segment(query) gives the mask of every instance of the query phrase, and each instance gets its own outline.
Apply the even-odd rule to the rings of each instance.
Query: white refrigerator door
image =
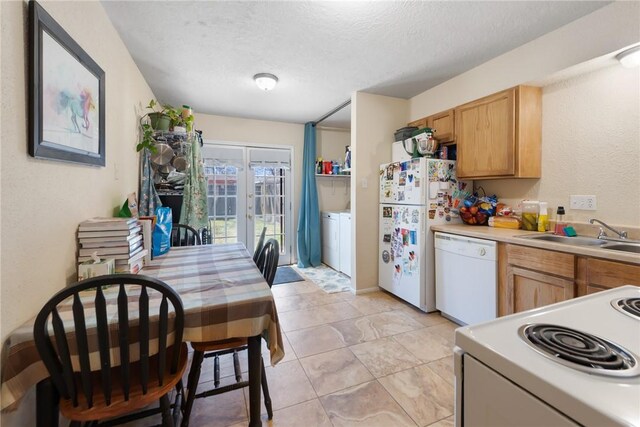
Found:
[[[380,165],[380,203],[411,205],[425,205],[425,186],[427,178],[426,172],[427,159],[423,158],[418,158],[405,161]]]
[[[425,265],[425,212],[424,206],[409,206],[380,204],[379,255],[379,286],[426,312],[424,279]]]

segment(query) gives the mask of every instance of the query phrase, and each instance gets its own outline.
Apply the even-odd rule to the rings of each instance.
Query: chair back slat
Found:
[[[166,296],[163,296],[159,312],[159,346],[158,361],[159,359],[158,368],[158,373],[159,385],[162,386],[163,384],[164,375],[166,360],[166,346],[168,326],[168,305]]]
[[[213,243],[212,242],[211,235],[211,231],[208,228],[204,227],[200,229],[200,235],[201,243],[204,245]]]
[[[159,322],[159,353],[151,356],[163,367],[162,374],[168,367],[175,375],[179,365],[184,324],[184,309],[179,295],[168,285],[156,279],[141,275],[119,274],[92,278],[72,285],[60,291],[49,300],[38,314],[34,326],[34,338],[37,350],[52,379],[54,385],[64,399],[70,399],[74,406],[85,405],[92,409],[99,399],[94,399],[94,390],[101,390],[104,395],[105,404],[128,399],[131,378],[130,353],[130,341],[137,338],[140,346],[140,357],[141,385],[144,395],[148,391],[150,363],[149,345],[151,316],[149,311],[150,303],[149,289],[159,292],[162,299],[154,299],[153,322]],[[137,325],[139,329],[138,337],[133,336],[129,320],[128,301],[134,293],[126,294],[129,284],[139,289],[137,305],[139,312]],[[85,308],[79,293],[87,289],[95,292],[95,328],[87,328]],[[62,304],[71,297],[73,298],[71,311],[75,332],[64,326],[72,319],[66,319]],[[109,321],[107,304],[117,304],[118,319]],[[100,367],[94,366],[97,372],[91,372],[90,356],[99,352]],[[119,345],[120,365],[111,360],[112,345]],[[89,347],[89,336],[97,335],[97,349]],[[105,291],[101,288],[111,285],[117,285],[113,292]],[[74,350],[78,353],[79,367],[74,365]],[[173,343],[169,343],[169,331],[173,332]],[[49,331],[48,320],[52,321],[53,333]],[[77,385],[78,370],[81,387]],[[169,310],[169,302],[173,308],[173,314]],[[112,344],[110,337],[118,337]],[[169,320],[174,320],[172,329]],[[171,352],[166,347],[172,344]],[[96,345],[91,340],[91,347]],[[51,340],[55,335],[55,343]]]
[[[130,383],[129,329],[128,308],[128,297],[123,283],[121,283],[119,287],[118,302],[118,315],[119,329],[118,333],[119,339],[120,358],[121,370],[121,382],[125,401],[129,401]]]
[[[258,259],[259,256],[263,248],[267,228],[265,227],[264,226],[260,236],[255,248],[253,258],[254,263],[257,263]]]
[[[143,394],[147,394],[149,375],[149,300],[146,286],[143,286],[141,290],[139,301],[140,330],[139,331],[140,361],[141,374],[140,377]]]
[[[61,395],[67,398],[71,398],[74,405],[77,405],[77,396],[73,373],[68,343],[66,337],[64,326],[57,309],[55,307],[52,312],[51,320],[54,331],[56,343],[60,361],[62,365],[62,375],[64,382],[64,387],[61,391]]]
[[[98,344],[100,359],[101,382],[103,395],[106,403],[110,406],[111,400],[111,367],[108,324],[106,303],[102,287],[97,287],[96,291],[95,302],[96,319],[98,336]]]
[[[269,239],[262,249],[258,257],[256,264],[262,273],[269,286],[272,287],[278,265],[279,257],[279,244],[277,240],[273,239]]]
[[[93,390],[91,382],[91,371],[89,355],[89,351],[84,310],[81,300],[77,292],[75,295],[74,293],[73,312],[74,322],[81,374],[81,381],[84,394],[89,408],[93,407]]]
[[[187,225],[181,224],[172,224],[171,241],[171,246],[188,246],[201,245],[201,239],[199,233],[193,228]]]

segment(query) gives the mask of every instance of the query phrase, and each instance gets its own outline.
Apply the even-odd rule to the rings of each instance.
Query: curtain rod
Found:
[[[318,119],[312,122],[313,126],[315,126],[326,119],[350,104],[351,100],[349,99],[337,107],[333,109],[329,112],[322,116]]]

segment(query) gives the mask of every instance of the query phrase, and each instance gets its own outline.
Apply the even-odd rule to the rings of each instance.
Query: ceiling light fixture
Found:
[[[262,90],[267,91],[272,90],[276,85],[279,79],[275,75],[268,73],[260,73],[255,75],[254,75],[253,79],[258,87]]]
[[[628,68],[632,68],[640,65],[640,46],[636,46],[619,53],[616,57],[624,67]]]

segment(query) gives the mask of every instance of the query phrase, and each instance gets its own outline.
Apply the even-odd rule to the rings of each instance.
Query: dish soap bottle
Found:
[[[554,234],[559,235],[564,235],[564,229],[567,225],[564,220],[565,210],[563,206],[558,206],[556,214],[557,214],[555,226],[554,231],[555,229]]]
[[[546,202],[540,202],[539,205],[538,223],[537,227],[539,232],[544,232],[548,230],[548,203]]]

